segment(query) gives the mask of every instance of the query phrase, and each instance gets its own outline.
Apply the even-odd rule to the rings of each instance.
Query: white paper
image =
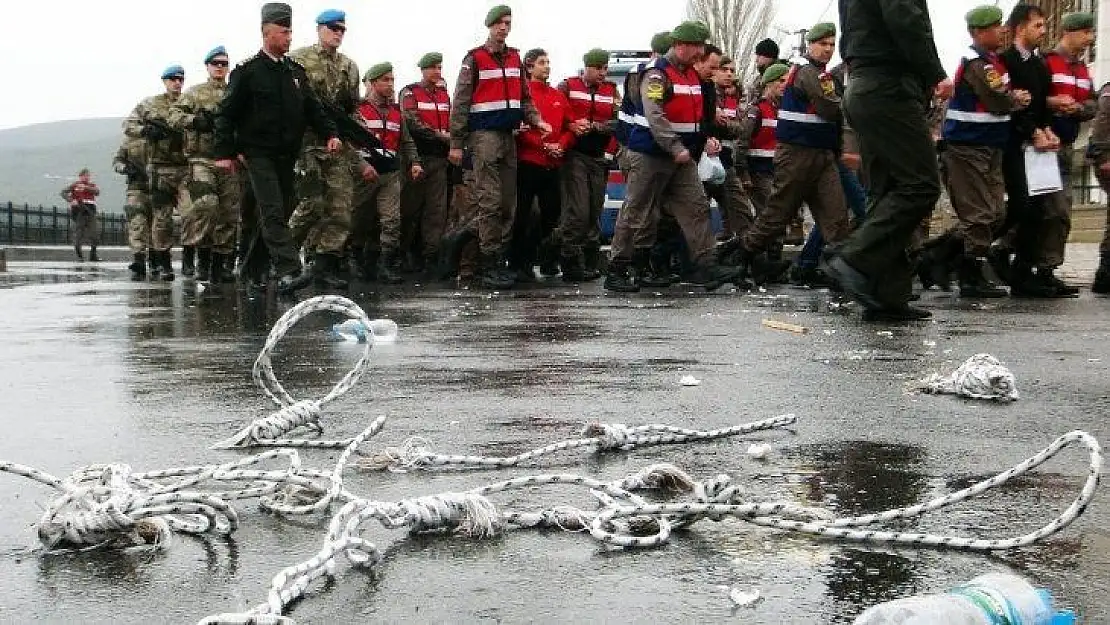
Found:
[[[1063,185],[1058,162],[1057,152],[1038,152],[1032,147],[1025,147],[1025,167],[1029,196],[1038,196],[1063,191]]]

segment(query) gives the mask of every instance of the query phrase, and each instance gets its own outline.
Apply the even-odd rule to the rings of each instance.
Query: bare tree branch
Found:
[[[775,4],[773,0],[688,0],[687,14],[690,19],[701,21],[708,25],[711,35],[711,41],[735,60],[737,73],[743,84],[749,84],[754,74],[754,64],[751,60],[755,45],[758,41],[767,36],[775,14]]]

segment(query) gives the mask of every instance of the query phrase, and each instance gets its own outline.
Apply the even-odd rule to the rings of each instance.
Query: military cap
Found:
[[[1061,21],[1062,28],[1065,32],[1069,32],[1083,30],[1090,30],[1095,28],[1095,18],[1091,13],[1081,12],[1071,12],[1062,16]]]
[[[1001,24],[1004,16],[1002,11],[999,7],[992,5],[982,5],[972,9],[966,13],[965,18],[968,28],[988,28],[996,25]]]
[[[768,38],[761,41],[757,44],[754,51],[755,55],[773,59],[778,58],[780,51],[778,44],[773,40]]]
[[[345,12],[337,9],[329,9],[320,13],[316,18],[316,24],[321,25],[339,22],[345,22],[346,16]]]
[[[207,53],[204,58],[204,63],[207,64],[211,62],[214,59],[219,56],[228,56],[227,52],[225,47],[221,45],[214,48]]]
[[[371,66],[364,75],[364,81],[372,81],[377,79],[388,73],[393,72],[393,65],[389,62],[383,62]]]
[[[263,5],[261,12],[261,16],[262,24],[270,23],[291,28],[292,24],[292,7],[288,4],[277,2],[271,2]]]
[[[673,40],[670,32],[659,32],[652,37],[650,45],[652,51],[656,54],[664,54],[673,46]]]
[[[703,23],[699,21],[685,21],[674,28],[671,34],[673,42],[677,43],[681,42],[690,43],[704,43],[709,39],[710,35],[708,27]]]
[[[79,176],[84,175],[89,175],[91,171],[87,168],[82,168],[78,173]]]
[[[180,65],[175,64],[169,66],[164,69],[161,75],[161,79],[166,79],[179,77],[184,79],[185,73],[184,68]]]
[[[490,27],[506,16],[511,16],[512,12],[510,7],[506,5],[497,5],[490,9],[484,21],[485,26]]]
[[[815,25],[809,30],[806,37],[807,42],[811,43],[830,37],[835,37],[837,33],[835,24],[828,22],[823,22]]]
[[[418,62],[419,69],[426,69],[442,63],[443,61],[443,55],[438,52],[430,52],[423,55]]]
[[[789,66],[782,63],[773,63],[764,69],[761,80],[762,84],[766,85],[782,78],[789,72]]]
[[[601,48],[595,48],[590,50],[583,55],[583,63],[584,67],[600,67],[608,65],[609,53]]]

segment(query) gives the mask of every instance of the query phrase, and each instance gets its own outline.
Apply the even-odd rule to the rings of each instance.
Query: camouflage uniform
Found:
[[[148,166],[145,141],[127,138],[119,147],[113,159],[113,167],[121,174],[126,176],[126,197],[124,210],[128,223],[128,240],[131,251],[137,255],[145,255],[150,248],[151,220],[152,214],[149,189],[149,181],[147,176]]]
[[[355,153],[347,147],[335,154],[326,153],[325,140],[310,130],[305,134],[304,147],[298,166],[298,203],[289,222],[295,244],[299,247],[312,235],[309,245],[316,253],[340,256],[350,232],[354,181],[351,171],[353,162],[357,160]],[[323,103],[339,109],[349,114],[355,114],[355,106],[359,99],[359,71],[355,62],[342,53],[326,51],[319,43],[292,51],[290,58],[304,67],[312,89]]]
[[[185,187],[188,171],[187,161],[183,152],[183,137],[177,133],[157,140],[147,140],[148,171],[152,208],[150,246],[151,251],[168,253],[173,243],[173,215],[175,210],[188,212],[188,204]],[[176,99],[166,92],[143,100],[133,110],[124,123],[124,132],[127,137],[135,139],[144,139],[144,122],[154,121],[166,124],[168,114]],[[163,269],[172,271],[167,264]]]
[[[211,125],[200,131],[194,127],[199,117],[207,117],[209,122],[214,118],[216,109],[226,90],[226,81],[210,79],[207,82],[191,87],[174,103],[167,117],[171,126],[184,134],[184,152],[189,162],[189,176],[187,187],[191,209],[182,219],[182,245],[210,249],[215,254],[230,255],[234,248],[241,193],[240,181],[237,175],[214,165],[214,138]]]

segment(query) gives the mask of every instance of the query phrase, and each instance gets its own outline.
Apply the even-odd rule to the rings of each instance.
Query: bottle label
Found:
[[[1013,605],[1005,596],[993,589],[980,586],[963,585],[950,590],[949,594],[961,596],[967,599],[979,608],[992,625],[1023,625],[1023,621]]]

